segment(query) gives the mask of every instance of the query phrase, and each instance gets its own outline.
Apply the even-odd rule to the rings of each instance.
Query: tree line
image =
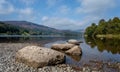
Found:
[[[117,17],[112,18],[114,19],[108,19],[110,20],[106,21],[103,19],[102,19],[97,23],[99,24],[94,23],[90,24],[92,25],[90,26],[85,29],[85,34],[84,32],[85,36],[94,37],[96,37],[96,35],[105,35],[110,34],[115,35],[120,34],[120,19]]]

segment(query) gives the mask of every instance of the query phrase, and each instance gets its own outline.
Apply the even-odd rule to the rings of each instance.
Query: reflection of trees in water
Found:
[[[90,48],[94,48],[96,45],[98,49],[101,53],[102,52],[105,50],[108,52],[111,52],[113,54],[118,54],[116,53],[120,54],[120,39],[105,39],[107,38],[101,39],[95,39],[97,38],[93,39],[94,38],[87,38],[89,37],[85,38],[85,42],[89,45],[92,47]]]
[[[94,40],[94,39],[86,37],[85,38],[86,45],[87,44],[91,46],[91,48],[94,48],[96,45],[95,41]]]

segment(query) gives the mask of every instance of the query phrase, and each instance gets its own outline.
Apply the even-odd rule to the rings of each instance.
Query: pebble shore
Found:
[[[46,66],[42,68],[37,68],[39,69],[31,67],[30,67],[21,63],[19,63],[15,62],[15,53],[20,49],[26,46],[31,45],[33,44],[27,43],[0,43],[0,72],[120,72],[120,63],[111,63],[107,62],[109,63],[104,63],[96,61],[89,61],[93,64],[92,65],[88,64],[86,64],[82,67],[74,67],[67,64],[63,64],[52,66]],[[36,45],[38,44],[34,44],[32,45]]]

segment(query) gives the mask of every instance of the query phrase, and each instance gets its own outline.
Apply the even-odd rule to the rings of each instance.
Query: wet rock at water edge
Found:
[[[66,51],[65,53],[71,55],[78,55],[78,56],[82,54],[82,51],[80,47],[78,46],[74,46],[74,47]]]
[[[53,44],[51,47],[51,49],[57,50],[64,51],[68,50],[75,46],[74,44],[64,43],[66,44]]]
[[[78,41],[74,39],[71,39],[67,41],[68,43],[76,45],[80,45],[80,43],[84,43],[82,41]]]

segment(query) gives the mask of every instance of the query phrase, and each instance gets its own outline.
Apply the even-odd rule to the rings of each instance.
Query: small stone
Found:
[[[83,72],[91,72],[91,69],[88,67],[83,67]]]

